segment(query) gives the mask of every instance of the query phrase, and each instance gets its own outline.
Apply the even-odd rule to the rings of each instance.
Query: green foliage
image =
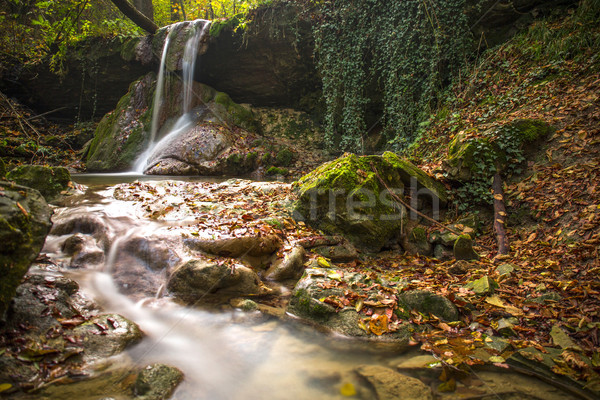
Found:
[[[322,77],[324,97],[326,102],[326,143],[331,148],[354,151],[364,151],[364,136],[372,121],[367,121],[367,107],[372,103],[377,92],[381,92],[383,107],[383,123],[387,139],[397,148],[403,148],[412,142],[421,123],[435,100],[446,78],[445,71],[452,71],[462,64],[470,36],[463,11],[464,0],[412,0],[392,2],[381,0],[359,0],[343,2],[328,1],[323,3],[319,22],[314,27],[318,67]]]

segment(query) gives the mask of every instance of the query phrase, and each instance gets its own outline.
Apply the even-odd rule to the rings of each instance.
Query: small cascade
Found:
[[[202,40],[208,32],[210,25],[210,21],[198,19],[192,22],[192,33],[186,43],[182,60],[183,100],[182,108],[183,112],[173,127],[166,133],[162,139],[158,138],[159,123],[159,119],[165,92],[165,81],[167,57],[172,34],[177,32],[176,26],[187,23],[186,22],[175,24],[171,29],[164,42],[155,93],[150,134],[150,140],[148,146],[135,162],[133,172],[142,174],[147,167],[148,161],[157,148],[158,148],[170,137],[181,132],[190,126],[195,121],[191,114],[193,95],[194,73],[196,69],[196,64],[198,53],[198,49]]]

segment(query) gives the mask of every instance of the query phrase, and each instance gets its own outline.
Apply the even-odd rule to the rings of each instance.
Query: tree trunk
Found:
[[[154,9],[153,7],[152,0],[133,0],[133,6],[151,21],[154,21]]]
[[[134,7],[126,0],[111,0],[120,11],[133,22],[141,28],[150,33],[153,34],[158,30],[158,26],[152,21]]]
[[[498,254],[505,255],[509,253],[510,247],[508,239],[506,235],[505,224],[507,214],[506,213],[502,183],[502,179],[499,173],[495,173],[492,186],[494,201],[494,229],[496,233],[498,246]]]

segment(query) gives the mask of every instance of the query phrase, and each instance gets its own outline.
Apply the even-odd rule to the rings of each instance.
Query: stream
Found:
[[[105,312],[118,313],[137,323],[145,334],[143,341],[119,356],[112,357],[104,367],[121,371],[158,362],[175,366],[184,372],[185,378],[173,395],[174,399],[204,399],[215,400],[238,399],[346,399],[348,386],[356,390],[355,398],[376,398],[375,389],[353,371],[360,365],[381,365],[418,378],[436,392],[442,370],[436,360],[417,349],[402,353],[393,347],[328,335],[290,318],[279,318],[256,311],[244,312],[225,304],[208,309],[182,306],[166,295],[164,288],[151,279],[147,283],[139,268],[132,265],[130,274],[114,268],[123,260],[128,265],[125,242],[131,237],[165,237],[164,243],[171,243],[169,235],[181,235],[179,229],[191,223],[185,219],[169,218],[156,221],[141,217],[140,209],[129,202],[113,198],[115,185],[141,180],[149,184],[168,185],[172,182],[196,182],[195,178],[161,178],[122,174],[107,175],[81,175],[73,177],[76,182],[87,186],[86,194],[72,197],[68,206],[55,209],[55,221],[79,215],[99,219],[108,227],[111,245],[103,262],[88,266],[69,267],[69,257],[62,253],[60,244],[70,235],[48,237],[44,251],[54,262],[54,272],[63,274],[77,281],[84,293],[100,305]],[[510,372],[485,370],[476,372],[458,384],[456,391],[442,394],[443,399],[507,398],[551,400],[569,398],[565,393],[539,380]],[[128,399],[132,396],[101,380],[93,381],[83,392],[77,391],[76,398],[95,398]],[[61,399],[74,398],[67,385],[50,397]],[[223,184],[223,179],[202,179],[202,183],[209,189]],[[131,286],[139,285],[141,289],[131,290]],[[165,273],[147,273],[158,276]]]

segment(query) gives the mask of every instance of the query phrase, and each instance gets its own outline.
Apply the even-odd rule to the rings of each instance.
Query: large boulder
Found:
[[[183,380],[184,376],[180,370],[171,366],[163,364],[153,364],[144,368],[138,375],[134,386],[135,400],[157,400],[168,399],[172,394],[179,383]]]
[[[399,235],[406,223],[407,213],[405,206],[396,202],[391,196],[389,191],[402,198],[407,187],[413,186],[418,195],[426,195],[430,202],[438,206],[446,202],[445,188],[441,184],[408,162],[389,152],[381,156],[359,156],[348,154],[321,166],[296,182],[294,188],[298,198],[294,211],[295,218],[331,234],[342,234],[361,250],[377,252],[392,238]],[[413,207],[418,208],[420,203],[414,202]]]
[[[0,249],[0,306],[0,317],[1,319],[15,293],[17,288],[32,262],[37,256],[42,248],[51,226],[50,219],[52,212],[41,194],[36,190],[27,187],[11,184],[4,182],[0,182],[0,241],[2,245]]]
[[[63,167],[49,167],[38,165],[23,165],[12,170],[5,176],[8,180],[13,181],[20,185],[34,188],[40,192],[47,202],[51,202],[57,199],[61,193],[69,189],[69,185],[71,178],[69,171]]]
[[[188,261],[175,269],[169,278],[167,288],[175,297],[189,304],[193,304],[203,299],[222,298],[264,294],[266,290],[257,274],[250,268],[240,264],[234,264],[230,265],[202,259]]]

